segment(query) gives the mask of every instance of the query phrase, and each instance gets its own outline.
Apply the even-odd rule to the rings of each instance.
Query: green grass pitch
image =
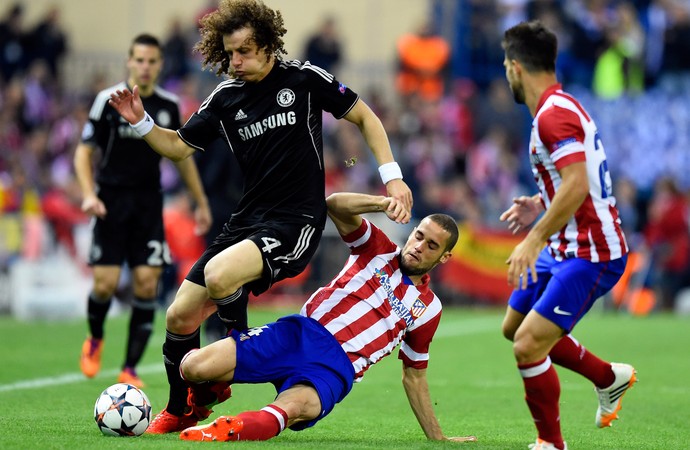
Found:
[[[340,405],[315,427],[298,433],[287,430],[271,441],[215,444],[181,442],[176,434],[162,436],[146,435],[134,438],[105,437],[98,431],[92,416],[94,401],[103,389],[114,382],[123,356],[128,314],[109,319],[101,374],[88,381],[78,370],[78,357],[86,329],[85,321],[24,323],[0,316],[1,367],[0,372],[0,449],[153,449],[198,448],[223,444],[245,448],[342,449],[415,449],[459,447],[473,449],[526,449],[536,434],[523,398],[524,394],[508,342],[499,334],[503,310],[446,309],[432,347],[428,377],[435,411],[447,436],[475,434],[478,443],[427,442],[409,407],[400,382],[401,369],[395,353],[373,367]],[[690,449],[690,389],[684,377],[690,376],[690,319],[660,314],[642,319],[610,311],[594,310],[578,325],[574,334],[584,345],[604,359],[631,363],[638,369],[639,383],[626,394],[619,420],[610,429],[595,428],[596,396],[589,381],[564,369],[557,368],[562,382],[561,417],[564,435],[570,449]],[[156,413],[166,405],[167,388],[160,350],[164,337],[163,312],[157,315],[155,334],[139,370]],[[216,407],[214,416],[261,408],[272,401],[275,391],[268,385],[237,385],[230,400]],[[265,323],[294,310],[273,311],[252,309],[249,318],[254,325]]]

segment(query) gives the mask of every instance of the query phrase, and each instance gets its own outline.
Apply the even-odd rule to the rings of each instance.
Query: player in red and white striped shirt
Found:
[[[359,214],[382,211],[393,221],[406,212],[403,204],[393,198],[361,194],[337,193],[327,199],[328,213],[346,244],[351,247],[351,254],[342,270],[329,285],[315,292],[297,315],[283,317],[276,322],[241,332],[234,329],[229,337],[187,354],[181,363],[181,374],[194,391],[205,388],[203,382],[210,381],[236,384],[270,382],[276,386],[278,394],[274,402],[259,411],[244,412],[234,417],[221,416],[211,424],[188,428],[180,434],[183,440],[268,440],[287,427],[297,431],[311,426],[327,415],[349,392],[354,381],[359,381],[370,366],[389,354],[400,344],[399,358],[403,361],[403,385],[412,409],[428,440],[474,441],[474,436],[448,438],[444,436],[432,407],[426,375],[429,346],[441,316],[441,302],[429,287],[429,270],[451,258],[451,251],[458,238],[457,223],[445,214],[433,214],[423,219],[410,235],[404,247],[400,249],[379,229]]]
[[[541,194],[516,198],[513,205],[500,216],[514,233],[530,226],[544,212],[509,257],[508,281],[514,288],[503,324],[503,334],[513,341],[513,351],[525,386],[526,400],[538,431],[537,441],[529,447],[540,450],[567,448],[561,433],[559,407],[560,383],[552,362],[580,373],[594,383],[600,401],[594,422],[599,427],[607,427],[618,417],[622,396],[636,380],[635,369],[629,365],[603,361],[585,349],[569,333],[599,297],[611,290],[624,272],[628,250],[612,191],[612,185],[603,145],[593,120],[576,99],[563,91],[555,76],[557,37],[539,22],[525,22],[506,30],[502,44],[505,54],[504,64],[508,81],[516,102],[525,104],[533,117],[529,154],[532,170]]]

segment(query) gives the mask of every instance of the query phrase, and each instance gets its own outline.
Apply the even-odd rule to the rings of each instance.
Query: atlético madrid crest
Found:
[[[427,309],[427,305],[425,305],[418,297],[413,304],[411,309],[411,313],[412,315],[415,319],[421,317]]]

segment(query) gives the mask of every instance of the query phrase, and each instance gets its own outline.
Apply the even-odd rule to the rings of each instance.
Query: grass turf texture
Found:
[[[524,394],[508,342],[500,336],[501,310],[446,309],[432,349],[428,378],[435,411],[447,436],[475,434],[480,441],[466,444],[427,442],[409,407],[400,382],[401,367],[395,353],[373,367],[340,405],[315,427],[301,432],[286,431],[266,443],[247,442],[219,444],[251,448],[339,449],[418,449],[462,446],[471,449],[524,449],[537,436],[523,398]],[[160,436],[148,435],[133,438],[103,437],[92,418],[94,401],[104,388],[115,383],[123,357],[128,314],[109,319],[101,374],[88,381],[79,373],[78,358],[86,327],[85,321],[54,323],[24,323],[0,316],[0,340],[3,344],[0,378],[0,449],[64,449],[125,448],[148,449],[198,448],[213,444],[181,442],[176,434]],[[688,352],[690,319],[666,315],[638,318],[612,312],[592,311],[576,329],[575,337],[602,358],[631,363],[637,368],[640,381],[625,397],[620,419],[610,429],[596,429],[594,419],[597,403],[591,384],[581,377],[557,366],[562,385],[561,413],[563,433],[571,449],[690,449],[690,389],[683,379],[690,371]],[[163,313],[157,315],[155,334],[139,370],[155,413],[165,407],[167,388],[160,350],[164,337]],[[212,417],[259,409],[273,400],[274,390],[270,385],[237,385],[230,400],[218,406]],[[250,310],[251,324],[258,325],[295,311]]]

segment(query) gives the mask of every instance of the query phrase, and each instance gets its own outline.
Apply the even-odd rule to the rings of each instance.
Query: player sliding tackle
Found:
[[[243,331],[233,330],[229,337],[188,353],[181,362],[181,373],[194,389],[207,389],[206,381],[216,382],[221,388],[228,383],[274,383],[278,394],[273,402],[259,411],[243,412],[234,417],[221,416],[210,424],[188,428],[181,433],[181,440],[268,440],[287,428],[297,431],[313,426],[327,415],[350,391],[354,381],[360,381],[367,369],[400,345],[398,356],[403,366],[403,385],[411,407],[426,437],[431,440],[476,441],[474,436],[448,438],[443,433],[433,410],[426,375],[430,344],[441,317],[441,302],[429,287],[429,271],[448,260],[459,235],[455,220],[445,214],[434,214],[424,218],[409,236],[403,248],[399,248],[379,229],[359,214],[382,211],[392,220],[398,220],[398,201],[390,197],[348,193],[332,194],[327,200],[328,213],[351,252],[344,268],[331,283],[315,292],[301,309],[300,314],[284,317],[273,323]]]

